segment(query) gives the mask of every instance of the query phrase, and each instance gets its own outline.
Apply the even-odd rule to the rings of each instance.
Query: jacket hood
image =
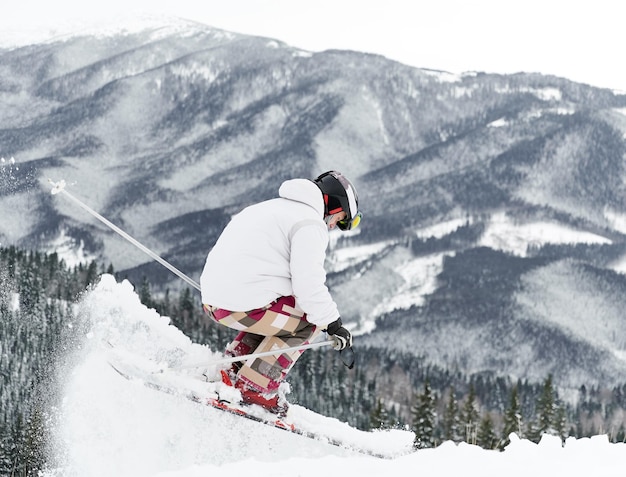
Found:
[[[291,179],[282,183],[279,189],[279,197],[304,203],[314,208],[322,219],[324,215],[324,207],[322,193],[318,186],[313,182],[307,179]]]

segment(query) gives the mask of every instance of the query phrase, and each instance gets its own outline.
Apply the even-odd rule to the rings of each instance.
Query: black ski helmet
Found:
[[[317,184],[321,191],[323,196],[325,209],[324,212],[325,217],[331,215],[344,211],[347,215],[346,219],[338,222],[337,225],[341,230],[350,230],[356,228],[359,224],[362,216],[358,209],[358,196],[356,190],[353,185],[347,178],[337,171],[327,171],[316,178],[313,182]]]

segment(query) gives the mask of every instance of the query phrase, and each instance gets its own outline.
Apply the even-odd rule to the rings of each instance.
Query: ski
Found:
[[[124,370],[122,366],[108,360],[110,367],[121,376],[130,381],[138,381],[148,388],[172,395],[181,396],[194,402],[203,405],[268,426],[345,449],[346,450],[363,454],[382,459],[388,459],[393,457],[371,450],[358,448],[334,438],[300,428],[295,424],[277,416],[272,415],[258,406],[252,405],[239,406],[219,397],[218,391],[211,395],[201,394],[193,390],[182,390],[174,386],[163,384],[141,376],[145,373],[134,373]],[[252,411],[255,407],[259,407],[259,413],[248,412],[247,408]]]
[[[178,389],[142,379],[134,377],[120,369],[121,368],[109,361],[109,365],[119,374],[128,380],[140,380],[145,386],[155,390],[169,394],[182,396],[194,402],[209,406],[222,411],[239,416],[274,427],[290,431],[299,434],[304,435],[304,433],[297,430],[295,426],[279,418],[266,418],[249,413],[240,407],[232,405],[229,401],[220,399],[218,393],[214,396],[201,396],[197,393],[192,391],[182,392]]]

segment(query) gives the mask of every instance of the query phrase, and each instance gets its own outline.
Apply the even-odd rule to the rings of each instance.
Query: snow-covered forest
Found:
[[[549,377],[541,386],[480,376],[465,376],[448,370],[422,366],[419,360],[409,355],[389,355],[374,349],[357,347],[358,365],[349,372],[332,352],[316,351],[306,352],[290,376],[291,401],[324,415],[337,418],[363,430],[382,429],[411,429],[416,435],[415,448],[433,448],[446,441],[471,443],[487,449],[505,449],[511,432],[537,443],[545,432],[564,441],[568,436],[583,437],[605,432],[613,443],[624,441],[624,428],[614,424],[620,422],[625,408],[623,387],[607,391],[581,389],[575,405],[561,400]],[[11,247],[0,249],[0,340],[2,379],[0,390],[1,416],[0,470],[4,473],[17,469],[24,472],[45,468],[50,456],[50,439],[59,423],[57,415],[64,381],[71,369],[69,358],[79,351],[85,338],[90,332],[90,318],[81,311],[80,303],[104,273],[115,274],[112,267],[93,263],[69,267],[55,255],[24,251]],[[145,280],[136,286],[138,298],[147,306],[166,316],[193,341],[220,352],[230,337],[229,331],[207,322],[194,295],[188,288],[176,295],[152,296],[149,281]],[[397,387],[398,403],[380,398],[380,386]],[[411,377],[402,369],[412,369]]]

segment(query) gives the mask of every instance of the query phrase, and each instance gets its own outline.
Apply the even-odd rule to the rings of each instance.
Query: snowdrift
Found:
[[[381,459],[267,426],[190,401],[182,391],[192,388],[201,391],[207,384],[203,374],[216,381],[219,370],[210,368],[170,371],[159,374],[159,378],[180,389],[181,393],[165,393],[145,386],[141,379],[127,381],[108,364],[111,359],[121,359],[148,372],[174,368],[201,361],[209,362],[223,356],[207,347],[193,343],[166,318],[142,305],[130,282],[117,283],[111,275],[104,275],[97,287],[85,295],[78,308],[78,319],[86,328],[80,347],[62,383],[62,400],[53,445],[58,468],[49,471],[48,476],[181,476],[234,475],[317,476],[334,469],[344,475],[386,475],[396,473],[426,475],[454,475],[474,469],[484,475],[526,475],[534,470],[541,475],[571,471],[575,473],[621,470],[626,448],[623,444],[610,444],[604,435],[591,439],[569,440],[562,447],[560,440],[546,436],[539,445],[512,437],[512,444],[502,453],[464,444],[445,443],[436,449],[412,452],[413,433],[404,431],[364,432],[293,404],[290,411],[292,420],[362,449],[372,449],[390,458]]]
[[[150,475],[155,472],[201,463],[222,464],[245,458],[256,459],[354,455],[355,451],[273,428],[190,401],[185,392],[192,390],[198,393],[210,390],[211,381],[220,381],[218,366],[185,369],[189,363],[208,362],[224,357],[206,347],[194,343],[164,317],[142,305],[130,282],[116,283],[112,276],[104,275],[96,288],[85,296],[79,305],[78,316],[87,331],[73,370],[65,384],[59,440],[63,445],[67,463],[75,475]],[[317,414],[298,405],[291,405],[288,419],[310,431],[340,440],[351,446],[392,457],[412,452],[413,433],[404,431],[379,432],[373,433],[357,430],[340,421]],[[129,381],[121,377],[109,364],[121,362],[128,369],[135,369],[137,378]],[[165,393],[147,387],[143,378],[178,389],[181,393]]]

